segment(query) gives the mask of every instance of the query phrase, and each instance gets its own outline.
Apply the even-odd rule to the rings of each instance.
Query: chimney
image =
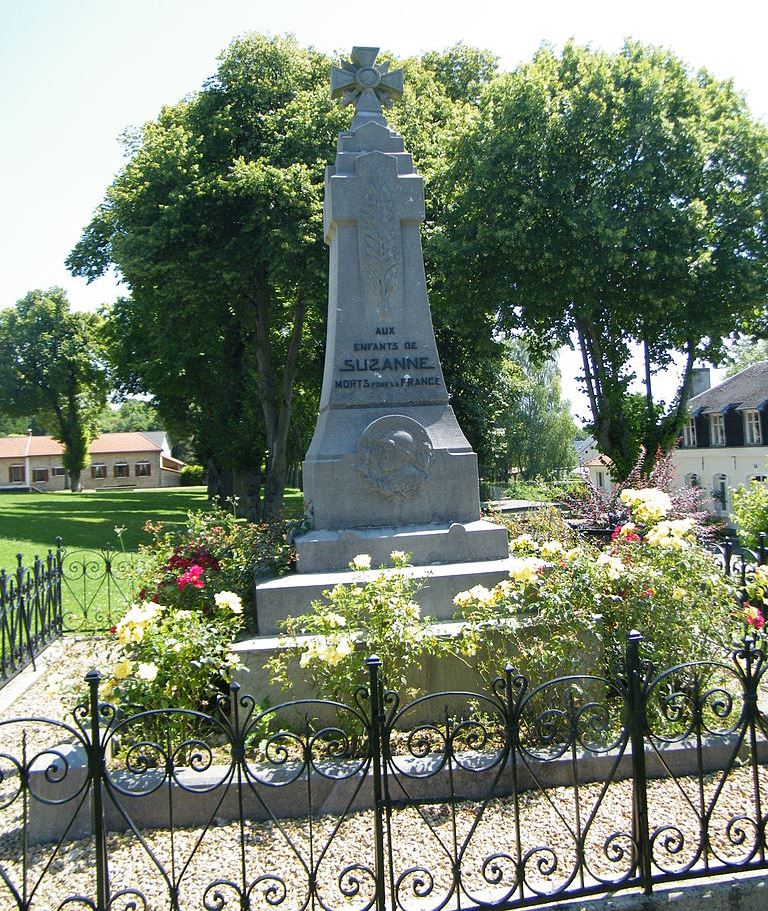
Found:
[[[701,367],[703,368],[693,368],[692,373],[692,379],[691,398],[710,389],[711,385],[710,372],[709,368]]]

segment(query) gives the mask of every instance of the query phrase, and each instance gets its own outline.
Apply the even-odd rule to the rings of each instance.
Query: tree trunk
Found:
[[[69,470],[69,488],[71,492],[77,492],[79,491],[81,472],[78,468],[77,470]]]
[[[261,516],[260,502],[261,472],[259,468],[251,468],[247,469],[236,470],[233,474],[234,495],[236,499],[236,513],[238,517],[243,518],[250,522],[258,522]]]

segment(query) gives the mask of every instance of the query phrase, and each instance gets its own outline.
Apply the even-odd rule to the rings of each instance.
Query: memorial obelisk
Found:
[[[388,127],[381,109],[402,95],[402,71],[375,66],[378,48],[354,48],[350,60],[331,70],[331,96],[356,107],[350,131],[340,134],[335,165],[326,169],[324,217],[325,240],[330,249],[329,297],[326,360],[318,422],[303,469],[305,502],[312,531],[298,540],[299,572],[341,569],[359,552],[371,553],[374,564],[387,561],[391,549],[410,551],[415,564],[501,558],[508,555],[505,530],[480,519],[477,460],[451,409],[438,356],[428,302],[419,227],[425,216],[423,182],[397,133]],[[461,526],[450,543],[446,535],[451,525]]]
[[[288,612],[307,610],[307,600],[338,581],[356,554],[370,554],[374,566],[388,563],[392,550],[410,552],[414,566],[427,567],[432,595],[441,599],[439,616],[452,616],[452,595],[480,581],[492,585],[506,575],[507,530],[480,518],[477,460],[454,415],[440,365],[429,308],[420,232],[425,215],[423,183],[397,132],[387,126],[382,110],[402,95],[402,71],[375,65],[378,48],[358,48],[331,75],[331,95],[356,108],[350,130],[339,135],[335,164],[326,169],[323,231],[330,250],[329,293],[326,358],[318,421],[302,470],[308,531],[296,538],[299,574],[257,586],[257,613],[270,629]]]

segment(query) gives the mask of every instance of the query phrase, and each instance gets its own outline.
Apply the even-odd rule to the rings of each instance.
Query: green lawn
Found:
[[[16,554],[22,552],[25,563],[30,564],[36,555],[44,556],[49,548],[55,548],[55,538],[60,536],[66,549],[120,547],[114,526],[125,527],[122,540],[125,551],[135,552],[139,544],[149,542],[150,536],[142,529],[147,520],[172,524],[184,523],[188,511],[207,509],[208,503],[204,486],[166,489],[87,491],[77,494],[67,492],[44,494],[0,494],[0,568],[10,570],[16,566]],[[289,488],[286,492],[286,508],[289,514],[300,514],[302,507],[301,491]]]

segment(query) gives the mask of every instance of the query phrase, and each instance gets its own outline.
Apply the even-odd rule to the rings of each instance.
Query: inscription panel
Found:
[[[354,341],[351,345],[351,351],[344,352],[337,364],[334,379],[335,390],[356,389],[380,389],[407,388],[424,386],[443,387],[441,372],[434,355],[421,353],[418,342],[411,340],[398,340],[395,326],[384,325],[375,327],[373,339]],[[389,337],[385,341],[382,336]]]

